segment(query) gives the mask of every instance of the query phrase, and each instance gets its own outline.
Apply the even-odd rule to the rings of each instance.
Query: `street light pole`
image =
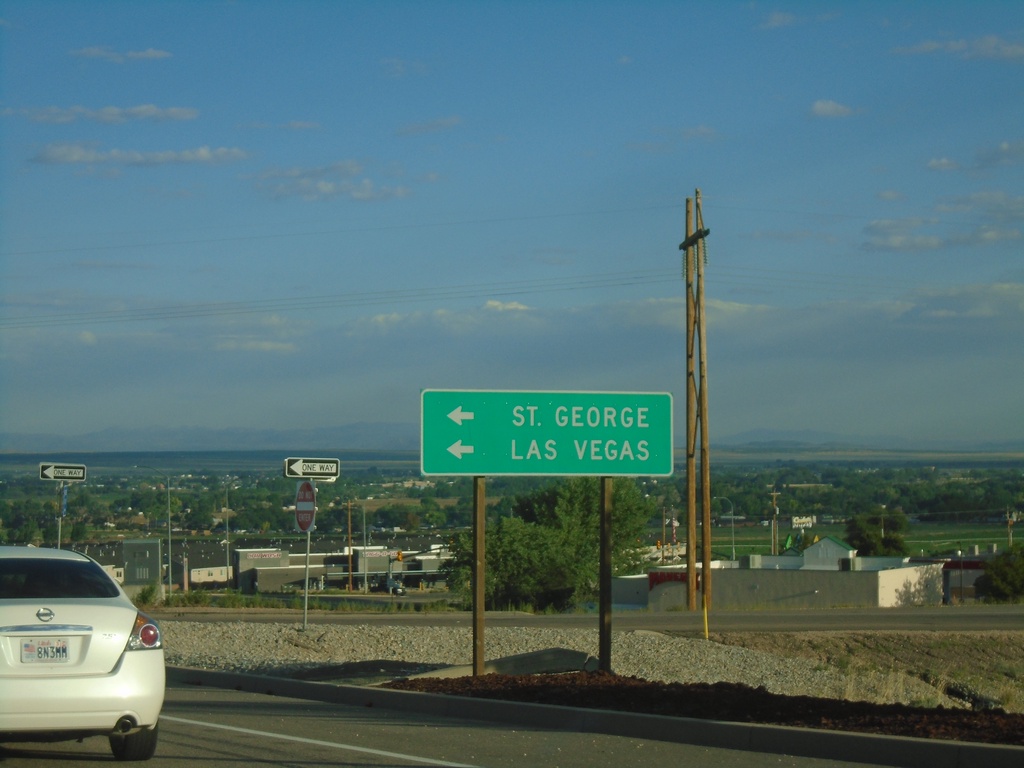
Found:
[[[736,561],[735,534],[735,519],[733,502],[726,497],[713,497],[728,502],[730,507],[731,528],[732,536],[732,560]]]
[[[964,576],[963,571],[963,553],[962,544],[960,544],[960,549],[958,549],[959,561],[959,600],[960,604],[964,604],[964,584],[963,580]]]
[[[359,563],[363,578],[363,592],[368,593],[368,573],[366,555],[366,551],[368,544],[366,522],[366,507],[365,502],[362,505],[362,521],[363,549],[359,559]]]
[[[170,493],[170,474],[154,467],[146,465],[136,465],[136,468],[148,469],[157,473],[165,477],[167,521],[167,538],[168,542],[167,561],[167,582],[168,600],[173,592],[172,581],[172,539],[171,516]]]
[[[225,578],[225,590],[230,589],[232,582],[230,578],[231,561],[230,552],[230,537],[229,518],[230,514],[229,497],[230,484],[225,492],[225,506],[223,516],[224,516],[225,532],[226,563]]]

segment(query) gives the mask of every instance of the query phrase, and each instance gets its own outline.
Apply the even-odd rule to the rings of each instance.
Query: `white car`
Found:
[[[120,760],[147,760],[156,752],[158,722],[165,695],[165,672],[162,636],[157,623],[138,610],[121,588],[94,559],[73,551],[0,545],[0,741],[45,742],[107,735],[113,755]]]

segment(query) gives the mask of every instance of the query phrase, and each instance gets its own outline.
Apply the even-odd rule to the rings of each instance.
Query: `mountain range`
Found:
[[[418,451],[420,446],[420,426],[414,423],[358,422],[344,425],[306,429],[276,429],[180,427],[113,428],[77,435],[14,433],[0,433],[0,452],[12,453],[154,451],[195,451],[286,450],[329,451],[343,449]],[[853,436],[819,431],[757,429],[712,439],[713,448],[740,448],[789,447],[901,450],[1016,452],[1024,451],[1024,440],[998,442],[970,441],[919,441],[897,436]],[[681,434],[676,434],[677,447],[681,447]]]

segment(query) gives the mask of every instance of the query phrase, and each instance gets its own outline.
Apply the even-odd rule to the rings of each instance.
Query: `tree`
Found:
[[[556,558],[550,557],[557,549],[551,529],[525,522],[518,518],[500,518],[493,527],[486,545],[485,598],[492,606],[505,609],[523,606],[535,606],[540,608],[563,605],[571,596],[563,580],[558,577],[562,569]]]
[[[598,592],[600,528],[600,484],[594,478],[575,478],[541,489],[516,500],[512,507],[514,514],[493,519],[485,533],[485,598],[489,606],[501,608],[529,604],[540,609],[551,607],[561,609],[593,599]],[[613,511],[611,525],[613,574],[636,573],[642,562],[639,542],[655,512],[655,503],[645,497],[632,479],[622,479],[613,482]],[[449,584],[465,589],[469,588],[472,565],[472,536],[462,535],[453,542],[453,558],[447,566]]]
[[[977,595],[988,602],[1020,601],[1024,596],[1024,544],[1018,543],[984,563],[984,573],[974,582]]]
[[[902,535],[908,530],[909,524],[905,515],[900,510],[888,510],[878,507],[870,512],[856,514],[848,521],[846,529],[846,541],[862,556],[905,556],[909,553]]]
[[[423,522],[432,528],[443,528],[447,524],[448,516],[446,512],[440,508],[429,510],[423,514]]]
[[[80,542],[85,540],[88,535],[88,528],[84,521],[77,521],[73,523],[70,535],[70,540],[73,542]]]

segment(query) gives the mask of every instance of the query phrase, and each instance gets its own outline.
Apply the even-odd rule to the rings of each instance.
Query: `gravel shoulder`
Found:
[[[709,639],[647,631],[613,632],[612,667],[618,675],[665,683],[738,683],[777,694],[927,707],[964,708],[998,706],[1009,712],[1024,712],[1024,632],[948,633],[944,632],[730,633],[713,635]],[[353,684],[373,684],[445,667],[472,664],[472,630],[459,627],[309,624],[250,622],[197,622],[162,619],[168,665],[338,681]],[[485,649],[488,660],[555,648],[598,654],[598,630],[523,628],[487,628]]]

